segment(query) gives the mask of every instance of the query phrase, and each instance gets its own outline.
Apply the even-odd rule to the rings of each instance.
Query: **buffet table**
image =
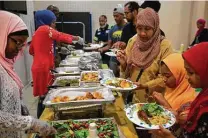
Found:
[[[116,97],[116,101],[112,104],[107,104],[105,107],[104,113],[104,117],[114,117],[121,131],[124,135],[127,138],[138,138],[138,137],[132,123],[128,120],[123,109],[124,107],[124,103],[121,94],[119,93],[118,95],[120,96]],[[52,121],[54,117],[54,113],[52,109],[48,108],[46,108],[40,118],[42,120],[48,121]],[[34,135],[29,135],[29,138],[34,138]]]
[[[125,106],[122,96],[122,94],[118,92],[115,97],[115,101],[112,103],[107,103],[103,105],[103,116],[104,118],[108,118],[113,117],[115,120],[119,128],[118,128],[121,134],[120,137],[123,138],[123,137],[130,138],[138,138],[137,134],[136,133],[135,129],[132,123],[127,119],[126,114],[124,110],[124,104]],[[53,109],[54,108],[45,108],[45,109],[42,114],[40,118],[40,120],[49,121],[54,121],[55,119],[54,115],[55,113]],[[29,134],[28,138],[34,138],[37,136],[34,134]],[[108,69],[108,66],[104,64],[102,64],[101,67],[103,69]],[[68,116],[69,118],[71,117],[69,116]]]

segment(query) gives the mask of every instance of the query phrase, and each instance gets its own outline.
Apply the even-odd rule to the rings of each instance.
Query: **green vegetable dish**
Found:
[[[94,122],[95,123],[97,124],[97,128],[98,136],[100,138],[119,138],[119,135],[118,130],[116,124],[115,124],[113,119],[100,119],[96,120],[80,121],[75,121],[57,122],[52,122],[53,127],[57,130],[57,133],[53,136],[50,138],[87,138],[88,134],[89,134],[88,130],[89,128],[89,124]]]
[[[69,86],[78,87],[79,85],[79,80],[77,79],[61,79],[63,80],[58,80],[57,83],[58,86]]]
[[[148,116],[156,116],[160,115],[165,111],[161,108],[162,107],[155,103],[148,103],[150,104],[145,104],[142,106],[142,110],[146,112]]]

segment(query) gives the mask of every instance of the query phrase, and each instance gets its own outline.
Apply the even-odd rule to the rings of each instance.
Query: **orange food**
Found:
[[[120,84],[121,88],[127,88],[131,87],[130,83],[128,81],[122,80]]]

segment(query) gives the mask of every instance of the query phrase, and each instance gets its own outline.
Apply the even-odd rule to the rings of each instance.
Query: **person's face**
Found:
[[[50,26],[54,29],[56,28],[56,21],[53,21]]]
[[[197,22],[197,27],[198,29],[202,27],[203,25],[202,24]]]
[[[107,20],[102,16],[99,18],[99,22],[100,26],[104,26],[106,24]]]
[[[152,37],[154,33],[153,28],[152,28],[148,26],[143,26],[139,25],[138,27],[137,25],[137,34],[139,37],[141,41],[146,42]]]
[[[191,87],[196,88],[201,88],[201,84],[200,77],[193,69],[184,59],[184,66],[187,72],[187,77],[189,84],[190,82]]]
[[[161,69],[161,73],[162,75],[165,79],[165,81],[164,81],[167,87],[171,88],[175,88],[177,86],[176,83],[176,79],[172,73],[169,69],[165,64],[162,64]]]
[[[114,19],[116,23],[117,24],[121,24],[124,18],[124,15],[123,15],[119,13],[115,13],[113,14],[114,18]]]
[[[12,59],[17,56],[19,52],[25,44],[26,39],[27,41],[28,36],[8,36],[6,49],[5,50],[5,54],[6,58],[11,59]]]
[[[128,22],[132,22],[134,18],[133,13],[129,10],[128,6],[129,5],[125,6],[124,11],[126,19]]]

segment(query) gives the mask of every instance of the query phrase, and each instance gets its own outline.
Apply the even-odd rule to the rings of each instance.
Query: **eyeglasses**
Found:
[[[11,37],[9,37],[17,46],[18,48],[22,48],[25,44],[26,43],[22,43]]]

